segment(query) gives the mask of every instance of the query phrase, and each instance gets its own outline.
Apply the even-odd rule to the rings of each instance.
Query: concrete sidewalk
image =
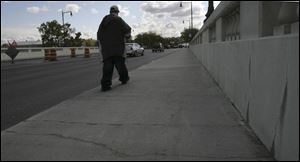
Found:
[[[251,131],[246,127],[230,102],[205,70],[198,60],[186,49],[181,49],[176,52],[130,72],[131,81],[127,84],[122,86],[117,80],[114,80],[112,90],[107,92],[101,92],[100,87],[87,91],[76,97],[65,101],[11,128],[1,132],[1,160],[227,160],[273,160],[270,154]]]

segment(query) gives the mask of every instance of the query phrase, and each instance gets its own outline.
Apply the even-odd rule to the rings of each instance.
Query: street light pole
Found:
[[[191,30],[193,27],[193,12],[192,5],[192,1],[190,2],[184,2],[186,3],[190,3],[191,5]],[[180,7],[182,7],[182,2],[183,4],[182,0],[180,3]]]
[[[62,9],[62,21],[63,29],[65,32],[64,21],[64,14],[66,13],[70,13],[70,16],[72,16],[72,11],[65,11],[65,13]],[[63,43],[65,47],[65,39],[63,35]]]
[[[192,5],[192,1],[190,2],[191,4],[191,30],[193,27],[193,14]]]
[[[70,16],[72,16],[72,11],[68,11],[64,12],[62,9],[62,23],[64,27],[64,14],[66,13],[70,13]]]

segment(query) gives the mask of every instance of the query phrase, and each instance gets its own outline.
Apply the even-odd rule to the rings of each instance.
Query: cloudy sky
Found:
[[[56,20],[60,23],[62,23],[62,15],[61,11],[73,11],[73,17],[66,13],[64,17],[65,22],[70,23],[72,28],[76,28],[76,32],[81,32],[83,38],[91,38],[96,39],[96,33],[103,17],[109,13],[110,6],[114,5],[118,5],[120,10],[120,15],[133,29],[132,35],[134,36],[142,32],[147,32],[152,31],[165,37],[180,36],[180,32],[189,27],[190,13],[191,6],[190,1],[183,1],[183,7],[179,7],[180,1],[1,1],[1,44],[7,42],[7,40],[26,41],[24,40],[32,41],[40,39],[40,35],[37,29],[41,23],[49,21]],[[207,9],[208,1],[193,1],[193,23],[195,28],[201,28]],[[219,1],[214,1],[214,8],[219,4]],[[182,23],[184,19],[186,23]]]

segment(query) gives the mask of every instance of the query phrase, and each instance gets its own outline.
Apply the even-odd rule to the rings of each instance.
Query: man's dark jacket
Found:
[[[116,15],[110,14],[106,16],[105,16],[102,21],[99,27],[97,34],[97,39],[100,40],[102,51],[103,60],[113,56],[122,56],[124,55],[125,45],[125,40],[124,42],[125,34],[131,33],[131,29],[129,25],[120,17]]]

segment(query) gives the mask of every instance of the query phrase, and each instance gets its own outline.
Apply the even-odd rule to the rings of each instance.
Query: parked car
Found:
[[[162,44],[163,43],[155,43],[152,48],[152,52],[164,52],[164,48]]]
[[[126,55],[129,56],[136,56],[140,55],[143,56],[144,54],[144,48],[137,43],[127,43],[125,44],[126,48]]]

